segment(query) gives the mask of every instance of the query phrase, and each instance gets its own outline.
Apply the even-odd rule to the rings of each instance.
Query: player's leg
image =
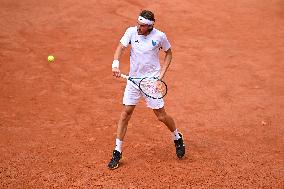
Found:
[[[118,168],[120,159],[121,159],[122,155],[122,146],[123,140],[127,130],[128,123],[134,110],[136,105],[140,99],[141,93],[139,90],[128,84],[127,83],[125,90],[123,100],[124,107],[121,113],[120,118],[118,122],[117,129],[117,135],[115,143],[115,148],[113,151],[112,159],[110,161],[108,165],[109,169],[114,169]]]
[[[108,165],[109,169],[114,169],[118,168],[120,159],[122,158],[122,142],[127,130],[128,123],[135,108],[135,105],[125,105],[120,117],[117,128],[117,135],[115,148],[113,151],[112,159],[110,161]]]
[[[184,156],[185,152],[185,146],[182,135],[177,129],[174,121],[172,117],[166,113],[165,108],[164,107],[157,109],[153,109],[153,110],[159,121],[163,122],[168,128],[172,133],[172,134],[174,141],[176,149],[176,154],[178,158],[182,158]]]
[[[117,139],[120,139],[118,140],[123,141],[125,135],[127,130],[128,123],[130,119],[135,108],[135,105],[124,105],[124,108],[120,116],[120,117],[117,128]]]
[[[153,110],[159,121],[163,122],[168,128],[171,132],[175,132],[176,130],[175,122],[174,122],[173,118],[166,113],[164,106],[164,100],[162,99],[155,99],[149,98],[145,96],[144,97],[147,104],[147,107],[151,108]],[[179,136],[176,137],[179,138]]]
[[[168,128],[171,132],[174,132],[176,129],[175,123],[172,117],[166,113],[165,108],[163,107],[158,109],[153,109],[153,110],[159,121],[163,122]]]

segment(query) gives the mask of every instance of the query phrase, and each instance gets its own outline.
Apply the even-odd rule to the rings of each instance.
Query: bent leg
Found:
[[[163,122],[168,128],[171,132],[174,132],[176,129],[175,123],[172,117],[166,113],[165,109],[164,108],[163,106],[162,108],[158,109],[153,109],[153,110],[159,121]]]
[[[172,117],[168,115],[165,111],[164,106],[163,108],[157,109],[153,109],[153,110],[159,121],[163,122],[168,128],[171,131],[173,136],[176,149],[176,154],[178,158],[182,158],[185,154],[185,145],[183,141],[182,134],[178,132],[178,131],[176,128],[175,123]]]

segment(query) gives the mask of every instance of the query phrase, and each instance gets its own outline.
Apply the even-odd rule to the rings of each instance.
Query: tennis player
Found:
[[[158,77],[163,79],[171,62],[172,56],[171,46],[165,34],[154,27],[155,20],[154,15],[150,10],[144,10],[140,12],[137,22],[137,25],[133,27],[129,27],[121,39],[119,44],[114,54],[114,59],[112,65],[112,72],[115,77],[120,77],[121,73],[119,67],[119,61],[124,49],[131,45],[130,58],[130,70],[129,77]],[[119,120],[117,128],[117,133],[115,149],[113,151],[112,158],[108,165],[109,170],[118,168],[120,160],[122,156],[122,145],[124,137],[126,133],[128,123],[134,110],[136,105],[141,97],[145,99],[147,106],[153,110],[159,121],[163,122],[172,133],[173,138],[176,149],[176,154],[178,158],[182,158],[185,153],[185,147],[181,133],[177,129],[174,121],[172,117],[166,113],[164,106],[164,99],[154,99],[146,97],[139,89],[137,86],[130,81],[128,81],[124,91],[123,102],[124,107]],[[163,67],[161,68],[159,61],[159,50],[163,49],[165,55]]]

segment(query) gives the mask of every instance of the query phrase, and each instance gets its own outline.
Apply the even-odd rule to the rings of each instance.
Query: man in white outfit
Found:
[[[114,60],[112,66],[112,72],[115,77],[120,77],[119,61],[122,53],[127,46],[131,43],[130,58],[130,71],[129,76],[134,77],[158,77],[163,79],[172,59],[172,55],[171,46],[165,34],[153,27],[155,21],[154,14],[150,11],[144,10],[141,11],[137,21],[137,26],[128,28],[122,38],[114,54]],[[108,165],[109,169],[114,169],[118,168],[120,160],[122,156],[122,142],[126,133],[128,123],[134,110],[136,105],[141,97],[145,99],[147,106],[153,110],[159,121],[163,122],[172,133],[172,134],[176,149],[176,154],[178,158],[182,158],[185,153],[185,147],[181,133],[179,133],[175,125],[173,118],[166,113],[164,106],[164,99],[154,99],[146,97],[139,89],[137,86],[130,81],[128,81],[124,93],[123,102],[124,108],[122,112],[118,123],[117,130],[116,145],[111,159]],[[159,49],[165,51],[164,66],[161,68],[159,60]]]

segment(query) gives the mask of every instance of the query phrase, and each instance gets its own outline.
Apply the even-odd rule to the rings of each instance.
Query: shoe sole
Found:
[[[110,170],[113,170],[118,168],[119,166],[119,164],[116,165],[116,166],[112,168],[108,167]]]
[[[111,170],[113,170],[118,168],[120,163],[118,163],[115,167],[111,168],[112,167],[107,167]],[[123,156],[121,156],[120,161],[123,159]]]
[[[180,157],[178,155],[177,158],[179,159],[183,159],[185,157],[185,153],[184,155]]]

